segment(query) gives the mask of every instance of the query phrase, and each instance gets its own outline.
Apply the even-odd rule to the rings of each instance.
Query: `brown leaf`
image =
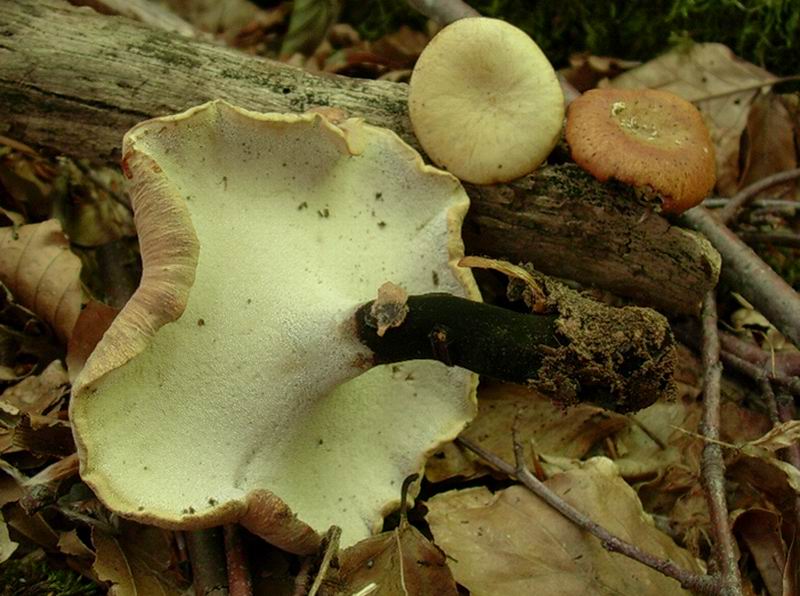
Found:
[[[347,549],[340,554],[339,582],[336,588],[338,594],[356,594],[374,585],[373,591],[363,592],[385,596],[455,596],[457,592],[453,577],[447,565],[444,553],[424,537],[420,532],[403,520],[397,529],[368,538]]]
[[[57,500],[59,488],[64,480],[76,476],[79,470],[79,462],[77,454],[73,453],[51,464],[32,477],[24,480],[21,484],[26,493],[19,503],[28,511],[37,511],[42,507],[53,503]]]
[[[533,464],[533,443],[538,454],[581,459],[599,441],[625,427],[628,423],[626,417],[589,404],[580,404],[565,410],[552,404],[550,400],[534,391],[519,386],[498,383],[484,382],[479,387],[479,414],[461,436],[470,439],[508,461],[514,460],[511,430],[515,418],[519,413],[518,438],[524,446],[528,463]],[[486,468],[469,455],[453,444],[449,444],[430,458],[426,470],[426,477],[434,483],[456,476],[472,477],[485,472]]]
[[[66,360],[70,382],[75,379],[93,350],[120,310],[91,299],[80,313],[68,343]]]
[[[754,560],[768,591],[771,596],[783,596],[783,575],[787,559],[788,550],[781,534],[781,519],[779,514],[761,509],[753,509],[739,514],[733,523],[733,529],[747,546],[753,556]]]
[[[745,444],[742,448],[744,452],[753,455],[753,451],[749,451],[750,448],[761,449],[772,452],[788,447],[800,441],[800,420],[793,420],[778,424],[768,432],[762,436]]]
[[[61,192],[55,193],[53,204],[53,214],[62,224],[64,231],[74,245],[86,247],[95,247],[103,245],[123,237],[130,237],[136,235],[131,208],[122,203],[119,197],[123,183],[123,176],[119,170],[110,168],[81,169],[74,161],[62,158],[59,162]],[[117,197],[112,196],[112,192],[118,193]]]
[[[95,527],[91,536],[97,553],[93,569],[99,579],[110,582],[112,586],[109,593],[115,596],[139,596],[180,595],[184,592],[170,575],[171,561],[171,550],[170,533],[160,529],[123,521],[120,525],[120,534],[112,536]]]
[[[18,546],[18,543],[11,540],[5,520],[3,518],[1,510],[0,512],[0,564],[1,564],[10,558]]]
[[[73,254],[57,220],[48,220],[41,223],[25,225],[18,228],[0,228],[0,281],[10,289],[18,302],[38,315],[52,326],[61,340],[67,341],[80,312],[82,293],[80,282],[81,261]]]
[[[739,165],[740,138],[747,124],[751,105],[760,92],[758,85],[776,79],[770,72],[738,59],[726,46],[716,43],[693,44],[688,50],[680,47],[623,74],[612,81],[611,86],[622,88],[655,88],[671,92],[695,103],[702,113],[707,124],[716,148],[717,172],[717,188],[721,194],[731,196],[738,190],[740,177]]]
[[[596,56],[586,53],[580,53],[569,56],[569,68],[561,69],[560,74],[580,92],[584,92],[597,86],[598,82],[604,78],[613,78],[630,69],[639,66],[642,62],[603,56]]]
[[[40,513],[29,515],[20,505],[16,504],[6,510],[6,515],[8,526],[12,528],[31,542],[42,547],[46,550],[51,551],[56,550],[58,541],[58,535],[55,531]]]
[[[65,457],[75,452],[75,447],[69,422],[50,416],[23,414],[14,430],[12,445],[20,449],[38,455],[58,457]]]
[[[607,552],[597,539],[580,530],[522,486],[514,486],[492,495],[485,487],[441,494],[430,500],[428,520],[437,542],[448,554],[456,580],[470,590],[472,596],[518,594],[558,594],[563,596],[608,593],[637,595],[686,594],[675,581],[620,555]],[[689,553],[675,545],[670,538],[656,529],[648,515],[644,513],[633,489],[622,480],[612,462],[605,458],[593,458],[585,463],[584,467],[555,476],[546,483],[566,500],[613,533],[660,557],[668,558],[687,570],[699,571],[699,566]]]
[[[791,116],[779,97],[770,92],[756,97],[749,114],[745,132],[744,154],[739,159],[743,164],[739,186],[744,187],[770,175],[797,167],[797,160],[794,137],[794,128]],[[795,196],[797,185],[794,181],[774,186],[763,193],[773,197],[784,195]]]
[[[66,555],[69,555],[85,559],[94,559],[95,553],[78,537],[77,530],[73,530],[60,532],[59,539],[57,544],[59,551]]]
[[[67,394],[69,379],[61,361],[53,361],[40,375],[27,377],[15,385],[5,390],[0,396],[0,400],[13,406],[23,413],[40,415],[52,407]]]

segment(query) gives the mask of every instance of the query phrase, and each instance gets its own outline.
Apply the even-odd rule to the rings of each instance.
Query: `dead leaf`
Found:
[[[8,526],[12,528],[31,542],[49,551],[57,550],[58,535],[55,531],[40,513],[30,515],[18,504],[13,504],[6,512]]]
[[[22,414],[18,423],[14,429],[12,440],[12,445],[21,450],[37,455],[56,457],[64,457],[76,452],[70,423],[53,416],[43,416],[27,414]]]
[[[744,155],[740,156],[740,161],[743,165],[739,183],[740,189],[773,174],[796,168],[798,163],[795,149],[793,121],[787,109],[779,97],[772,93],[761,93],[755,98],[749,114],[745,131],[743,146]],[[796,197],[796,181],[776,185],[761,193],[772,197],[781,196]]]
[[[63,554],[85,559],[93,559],[96,555],[79,537],[76,530],[61,532],[58,541],[58,548]]]
[[[337,19],[341,9],[340,0],[294,0],[289,26],[281,47],[281,55],[288,56],[299,52],[311,55],[324,39],[330,27]]]
[[[687,594],[675,581],[621,555],[607,552],[596,538],[580,530],[545,503],[520,485],[492,494],[484,487],[440,494],[430,500],[428,520],[437,542],[447,552],[456,581],[470,590],[472,596],[519,594],[558,594],[563,596],[611,593],[637,595]],[[656,528],[648,515],[644,513],[633,489],[622,480],[612,462],[605,458],[592,458],[583,467],[553,477],[545,483],[566,500],[613,533],[660,557],[667,558],[688,570],[700,572],[699,565],[693,557]]]
[[[73,381],[82,368],[89,356],[113,321],[120,309],[115,308],[91,299],[80,313],[68,343],[66,361],[69,374],[69,380]]]
[[[39,415],[52,408],[58,401],[64,397],[68,391],[69,379],[62,363],[57,360],[50,363],[41,374],[27,377],[15,385],[5,390],[0,397],[0,401],[13,406],[23,413]]]
[[[738,59],[727,46],[716,43],[693,44],[687,49],[680,47],[623,74],[611,81],[610,86],[621,88],[651,88],[669,91],[695,103],[703,115],[716,148],[717,172],[717,189],[723,195],[732,196],[739,189],[740,175],[740,138],[746,126],[752,103],[761,91],[762,86],[776,79],[770,72]]]
[[[695,483],[694,474],[699,468],[699,456],[703,446],[697,439],[684,433],[678,429],[696,430],[702,415],[702,406],[689,395],[671,402],[659,402],[630,416],[636,423],[629,426],[614,437],[614,446],[618,456],[614,459],[623,477],[630,482],[653,482],[664,478],[670,468],[679,468],[685,470],[684,479],[679,485]],[[675,479],[673,476],[670,491],[676,490]]]
[[[171,595],[180,596],[183,592],[182,587],[171,574],[172,555],[170,533],[162,529],[140,525],[133,522],[121,521],[119,534],[112,536],[95,527],[92,533],[92,539],[96,553],[96,557],[93,569],[99,579],[112,583],[109,593],[115,596],[146,596]]]
[[[753,455],[759,452],[757,450],[764,450],[768,452],[773,452],[790,446],[800,441],[800,420],[793,420],[778,424],[760,438],[750,441],[741,447],[742,451],[749,455]]]
[[[604,78],[613,78],[628,70],[641,65],[640,61],[625,60],[613,57],[597,56],[586,53],[578,53],[570,56],[569,61],[570,66],[559,71],[561,75],[580,92],[584,92],[595,87]]]
[[[14,152],[3,157],[0,163],[0,184],[5,190],[10,203],[9,207],[14,211],[21,213],[27,220],[40,220],[48,217],[51,205],[52,179],[55,173],[47,160],[18,152]]]
[[[0,564],[9,559],[19,545],[18,543],[11,540],[9,535],[8,528],[0,510]]]
[[[443,552],[429,541],[404,519],[398,528],[366,539],[340,553],[340,570],[335,592],[324,592],[328,594],[372,594],[384,596],[456,596],[458,592]]]
[[[478,391],[479,414],[461,434],[509,462],[514,460],[511,430],[515,417],[519,416],[518,439],[524,445],[527,462],[533,467],[533,445],[537,453],[571,458],[582,458],[598,442],[627,426],[627,417],[587,404],[579,404],[566,410],[555,405],[548,399],[535,391],[520,386],[491,382],[482,382]],[[438,482],[457,476],[473,477],[486,472],[486,467],[469,454],[453,444],[449,444],[429,458],[425,476],[432,482]]]
[[[131,237],[136,234],[131,208],[121,201],[123,181],[122,174],[117,169],[80,167],[72,160],[61,158],[59,162],[59,174],[54,184],[53,216],[61,222],[64,232],[73,244],[85,247],[97,247],[124,237]]]
[[[82,293],[80,282],[80,260],[69,250],[69,242],[62,232],[58,220],[48,220],[42,223],[25,225],[18,228],[0,228],[0,281],[12,292],[19,303],[32,311],[52,326],[61,340],[67,341],[80,312]]]
[[[49,465],[32,477],[21,481],[21,487],[26,491],[20,503],[28,511],[37,511],[42,507],[54,503],[58,498],[58,490],[64,480],[77,476],[79,469],[79,460],[76,452]]]
[[[787,559],[788,550],[781,534],[781,520],[780,515],[774,512],[761,509],[753,509],[739,513],[733,522],[733,530],[743,541],[752,555],[766,587],[771,596],[783,596],[783,575]]]

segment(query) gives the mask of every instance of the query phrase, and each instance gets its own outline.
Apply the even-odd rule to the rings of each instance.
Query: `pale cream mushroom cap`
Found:
[[[398,502],[403,478],[422,469],[425,459],[441,443],[454,437],[474,414],[475,374],[427,360],[373,368],[362,374],[370,351],[355,340],[349,320],[356,306],[374,298],[385,280],[401,284],[410,294],[438,291],[479,299],[471,273],[455,265],[464,252],[459,230],[469,202],[457,179],[422,163],[420,156],[393,133],[352,120],[335,127],[319,115],[271,115],[245,111],[218,100],[176,115],[141,123],[125,136],[123,162],[135,211],[145,269],[140,287],[105,335],[75,382],[71,414],[84,479],[110,509],[124,516],[164,527],[190,529],[237,521],[273,543],[293,552],[309,552],[332,523],[343,527],[342,544],[349,545],[380,528],[382,517]]]
[[[434,37],[419,57],[410,81],[409,113],[415,134],[432,161],[463,180],[478,184],[488,184],[512,180],[531,172],[545,160],[559,139],[564,116],[564,97],[554,69],[535,42],[523,31],[501,20],[477,17],[461,19],[447,26]]]

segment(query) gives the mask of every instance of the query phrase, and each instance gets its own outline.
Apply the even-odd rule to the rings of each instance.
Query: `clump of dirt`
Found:
[[[652,309],[632,306],[612,307],[586,297],[557,281],[535,272],[530,264],[526,266],[546,293],[548,310],[558,314],[556,325],[559,347],[547,348],[538,376],[529,385],[565,405],[589,401],[608,409],[623,412],[639,410],[662,398],[673,397],[676,389],[673,378],[676,356],[674,339],[667,319]],[[508,289],[509,299],[531,300],[530,291],[521,281],[512,279]]]

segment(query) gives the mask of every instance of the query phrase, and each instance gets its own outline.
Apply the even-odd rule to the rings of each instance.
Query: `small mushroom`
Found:
[[[564,117],[564,97],[553,67],[533,40],[523,31],[501,20],[477,17],[458,20],[441,30],[426,47],[417,61],[410,80],[409,113],[415,134],[432,161],[463,180],[478,184],[488,184],[512,180],[531,172],[545,160],[559,139]]]
[[[669,92],[648,89],[632,90],[606,88],[590,90],[570,104],[567,115],[566,136],[574,161],[601,181],[615,179],[654,194],[662,201],[662,212],[677,214],[697,205],[710,193],[716,181],[714,149],[709,133],[698,110],[689,102]]]

